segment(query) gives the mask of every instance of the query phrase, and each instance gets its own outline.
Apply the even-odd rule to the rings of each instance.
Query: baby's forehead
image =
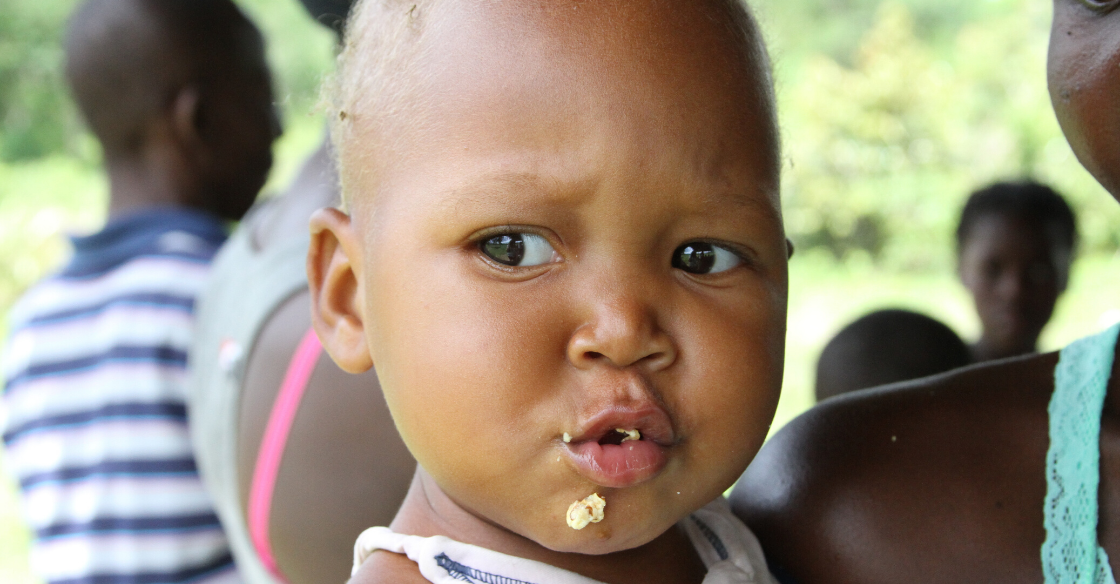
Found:
[[[518,123],[539,126],[547,133],[550,118],[568,122],[590,108],[610,108],[615,118],[643,117],[652,130],[684,123],[706,128],[743,125],[742,132],[772,153],[777,177],[777,142],[767,57],[748,14],[735,3],[714,0],[682,3],[636,2],[482,2],[442,2],[411,4],[402,11],[387,11],[385,1],[358,6],[341,61],[336,132],[345,193],[349,168],[365,172],[383,162],[387,149],[399,150],[402,135],[431,132],[438,138],[446,137],[447,110],[458,105],[482,125],[504,114],[507,122],[530,102],[542,105]],[[650,144],[665,149],[677,144]]]
[[[340,105],[347,105],[362,97],[390,99],[405,93],[415,99],[417,86],[448,79],[447,72],[469,76],[495,69],[513,69],[547,55],[549,74],[598,71],[609,76],[619,65],[648,72],[640,81],[647,85],[679,85],[678,90],[703,82],[742,85],[770,93],[769,61],[751,16],[736,0],[695,0],[670,3],[627,1],[529,3],[520,1],[458,2],[450,0],[413,4],[406,11],[386,9],[397,2],[383,0],[360,3],[350,23],[345,49],[340,57]],[[448,72],[449,61],[458,67]]]

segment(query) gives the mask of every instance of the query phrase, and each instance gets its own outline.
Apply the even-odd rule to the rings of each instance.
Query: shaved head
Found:
[[[377,151],[393,150],[396,133],[440,122],[426,118],[425,100],[431,95],[431,86],[439,82],[438,73],[421,65],[428,60],[437,60],[447,33],[467,25],[455,15],[461,12],[487,12],[487,18],[507,24],[510,30],[527,27],[540,29],[547,35],[555,34],[557,54],[580,51],[587,40],[577,31],[563,30],[569,18],[565,11],[578,11],[580,7],[602,9],[603,17],[597,26],[617,29],[611,34],[601,31],[606,43],[629,43],[628,53],[654,61],[660,53],[674,51],[670,46],[681,41],[669,39],[683,32],[666,26],[665,22],[697,20],[676,17],[688,13],[701,15],[699,22],[711,25],[726,60],[725,70],[737,70],[739,79],[749,79],[754,87],[741,107],[754,109],[770,120],[774,130],[772,138],[776,177],[779,147],[769,58],[761,34],[745,2],[738,0],[699,0],[695,2],[649,2],[647,8],[637,9],[625,2],[595,6],[577,2],[529,5],[518,2],[457,3],[450,0],[370,0],[357,2],[350,14],[337,74],[330,90],[334,109],[332,134],[340,163],[343,197],[346,203],[348,175],[375,172],[371,159],[377,159]],[[645,16],[634,19],[634,11],[645,10]],[[361,145],[351,142],[361,132]],[[348,151],[353,145],[359,148],[351,156]]]
[[[66,75],[75,99],[91,129],[101,142],[108,158],[133,152],[139,148],[147,121],[167,108],[179,90],[190,84],[198,85],[201,91],[244,61],[260,54],[262,41],[256,29],[229,0],[87,0],[72,15],[66,39]]]
[[[925,315],[906,310],[889,309],[876,311],[860,318],[845,327],[825,347],[818,362],[816,374],[816,396],[818,401],[853,391],[932,375],[969,365],[971,361],[968,347],[951,328],[937,320]]]

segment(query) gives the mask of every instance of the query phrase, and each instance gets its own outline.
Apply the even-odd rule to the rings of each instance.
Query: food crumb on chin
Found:
[[[605,513],[604,509],[607,501],[596,493],[593,494],[581,500],[573,502],[569,507],[566,515],[567,523],[572,529],[578,530],[582,529],[591,523],[597,523],[603,520]]]
[[[568,443],[572,442],[571,441],[571,436],[569,433],[565,432],[563,434],[563,442]]]

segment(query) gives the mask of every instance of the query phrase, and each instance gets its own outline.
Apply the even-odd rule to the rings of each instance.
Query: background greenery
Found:
[[[785,386],[775,429],[812,404],[812,371],[821,346],[843,325],[868,310],[889,306],[917,309],[945,320],[969,339],[979,330],[967,296],[955,279],[951,232],[967,192],[991,180],[1029,176],[1051,183],[1068,197],[1079,214],[1084,243],[1068,290],[1043,338],[1044,348],[1055,348],[1120,318],[1113,292],[1120,283],[1120,209],[1076,162],[1055,123],[1045,87],[1045,57],[1050,5],[1040,0],[753,0],[772,50],[785,148],[784,205],[788,231],[799,249],[791,264],[790,312]],[[67,254],[64,233],[93,231],[103,221],[106,193],[96,142],[83,130],[61,80],[59,37],[74,0],[5,0],[0,3],[0,314],[29,285],[56,268]],[[265,32],[287,132],[277,144],[277,162],[265,193],[285,184],[300,161],[322,138],[322,116],[317,110],[319,80],[332,64],[333,37],[304,16],[295,0],[237,0]],[[15,493],[6,478],[0,480],[0,582],[22,584],[37,582],[27,571],[27,534],[19,520]]]

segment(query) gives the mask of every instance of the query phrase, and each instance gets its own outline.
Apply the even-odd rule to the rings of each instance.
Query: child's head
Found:
[[[962,212],[956,235],[960,278],[972,295],[983,329],[980,346],[983,358],[1005,357],[1034,351],[1038,337],[1051,316],[1058,296],[1066,287],[1077,237],[1074,215],[1065,200],[1051,188],[1034,182],[1000,182],[975,192],[969,198]]]
[[[1115,107],[1120,99],[1120,77],[1115,74],[1120,64],[1120,13],[1117,0],[1055,0],[1048,61],[1048,77],[1051,99],[1061,127],[1079,160],[1114,197],[1120,197],[1120,108]]]
[[[183,204],[209,210],[229,219],[239,219],[255,198],[271,165],[271,143],[279,132],[260,33],[229,0],[87,0],[73,14],[66,40],[67,78],[77,104],[101,144],[107,165],[147,165],[147,173],[168,175],[156,182],[172,182]]]
[[[396,424],[414,456],[447,495],[469,513],[556,550],[599,554],[643,545],[729,487],[751,460],[767,433],[781,385],[787,289],[786,246],[779,209],[779,152],[768,60],[758,31],[744,8],[734,0],[551,2],[385,1],[355,7],[340,64],[335,131],[347,215],[328,209],[314,216],[309,268],[317,332],[342,368],[357,372],[375,364]],[[606,519],[575,532],[564,522],[568,506],[594,492],[607,500]],[[622,442],[616,428],[640,431],[641,440]]]
[[[816,373],[816,396],[818,401],[848,392],[932,375],[968,365],[970,358],[968,347],[953,330],[939,321],[925,315],[905,310],[891,309],[873,312],[860,318],[843,328],[825,347],[818,362]]]

